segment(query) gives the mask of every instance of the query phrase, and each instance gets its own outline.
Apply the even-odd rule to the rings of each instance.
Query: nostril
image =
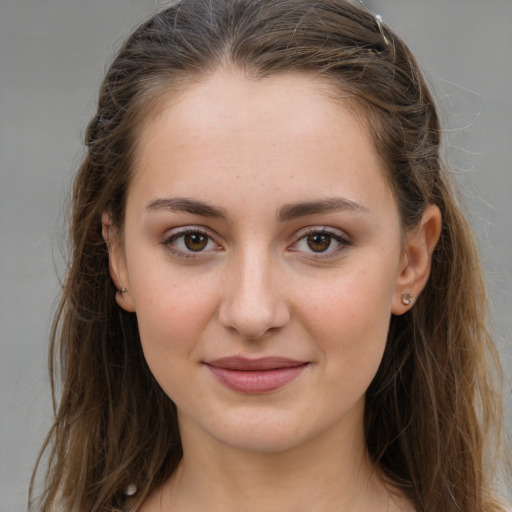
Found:
[[[248,340],[257,340],[268,336],[280,330],[288,323],[290,316],[287,306],[282,302],[277,300],[264,305],[245,302],[235,301],[225,301],[219,310],[219,322],[227,329],[238,333],[238,335]]]

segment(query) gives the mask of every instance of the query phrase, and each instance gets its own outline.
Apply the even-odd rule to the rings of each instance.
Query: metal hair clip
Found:
[[[391,47],[390,42],[386,36],[383,29],[383,19],[381,15],[379,14],[375,14],[364,4],[363,0],[359,0],[360,5],[364,10],[375,18],[379,31],[383,39],[388,47]]]
[[[383,19],[381,15],[380,14],[376,14],[375,17],[379,30],[385,42],[388,46],[390,45],[389,41],[386,36],[383,29]]]

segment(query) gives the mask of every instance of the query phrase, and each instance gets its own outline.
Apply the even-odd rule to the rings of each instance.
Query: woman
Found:
[[[439,157],[440,130],[434,102],[409,50],[379,19],[341,0],[188,0],[175,3],[134,31],[111,66],[101,89],[97,113],[86,132],[87,153],[74,186],[71,264],[53,334],[52,355],[59,356],[64,385],[54,425],[48,437],[49,465],[40,510],[243,511],[486,511],[503,510],[492,490],[492,468],[483,464],[499,440],[499,396],[488,369],[499,364],[485,326],[485,293],[474,245]]]

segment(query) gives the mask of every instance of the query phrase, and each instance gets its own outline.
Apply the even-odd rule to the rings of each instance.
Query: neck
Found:
[[[179,469],[174,476],[151,501],[159,504],[159,508],[151,506],[144,507],[144,511],[190,512],[200,510],[208,510],[212,512],[256,511],[277,512],[291,511],[295,512],[352,511],[361,512],[387,510],[403,510],[390,503],[390,494],[382,483],[378,470],[374,468],[367,454],[362,428],[349,431],[336,427],[292,449],[269,453],[251,451],[221,444],[195,431],[193,424],[181,429],[184,455]]]

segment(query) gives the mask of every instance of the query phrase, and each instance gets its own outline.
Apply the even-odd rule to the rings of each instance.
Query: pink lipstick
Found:
[[[205,363],[217,379],[223,384],[233,390],[246,393],[260,393],[269,392],[280,388],[298,377],[304,370],[308,366],[307,362],[278,357],[268,357],[257,359],[250,359],[239,357],[228,357],[210,361]]]

